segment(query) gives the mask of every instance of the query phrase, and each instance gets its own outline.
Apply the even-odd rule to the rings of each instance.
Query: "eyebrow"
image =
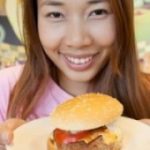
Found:
[[[62,6],[65,5],[61,2],[53,0],[46,0],[42,2],[41,5],[41,6],[46,5],[58,6]]]
[[[43,5],[47,5],[58,6],[62,6],[65,4],[59,1],[53,0],[45,0],[45,1],[41,3],[41,7]],[[89,4],[95,4],[100,3],[105,1],[107,0],[89,0],[88,3]]]
[[[46,0],[44,1],[40,4],[41,6],[45,5],[56,6],[62,6],[65,4],[59,1],[51,0]],[[95,4],[100,3],[106,1],[108,0],[89,0],[88,3],[89,4]]]
[[[89,4],[95,4],[107,1],[105,0],[89,0],[88,3]]]

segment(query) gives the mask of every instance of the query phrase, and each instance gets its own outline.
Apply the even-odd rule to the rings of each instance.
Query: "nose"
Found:
[[[66,29],[66,33],[65,40],[67,46],[70,47],[79,48],[83,47],[88,46],[92,43],[92,39],[86,27],[87,26],[82,23],[78,21],[75,22],[72,22],[74,23],[68,25]]]

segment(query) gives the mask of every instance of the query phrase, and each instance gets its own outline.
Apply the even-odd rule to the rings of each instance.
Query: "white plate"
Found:
[[[14,140],[12,145],[8,146],[7,145],[7,150],[47,150],[47,142],[49,134],[52,132],[53,128],[51,125],[49,116],[48,117],[36,120],[35,120],[24,125],[16,129],[14,133]],[[122,131],[123,137],[123,146],[122,150],[150,150],[150,128],[149,126],[132,119],[121,117],[115,123],[115,125],[119,127]]]

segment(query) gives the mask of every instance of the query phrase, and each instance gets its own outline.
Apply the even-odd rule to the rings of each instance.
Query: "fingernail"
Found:
[[[4,144],[10,144],[12,140],[12,136],[13,136],[11,132],[5,132],[1,134],[1,138],[2,138]]]

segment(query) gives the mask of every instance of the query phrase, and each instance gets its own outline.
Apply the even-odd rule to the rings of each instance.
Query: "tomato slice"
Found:
[[[54,134],[54,138],[57,144],[65,144],[75,142],[80,140],[85,137],[89,135],[91,133],[88,131],[83,131],[75,133],[72,133],[68,131],[66,131],[59,129],[55,129]]]

